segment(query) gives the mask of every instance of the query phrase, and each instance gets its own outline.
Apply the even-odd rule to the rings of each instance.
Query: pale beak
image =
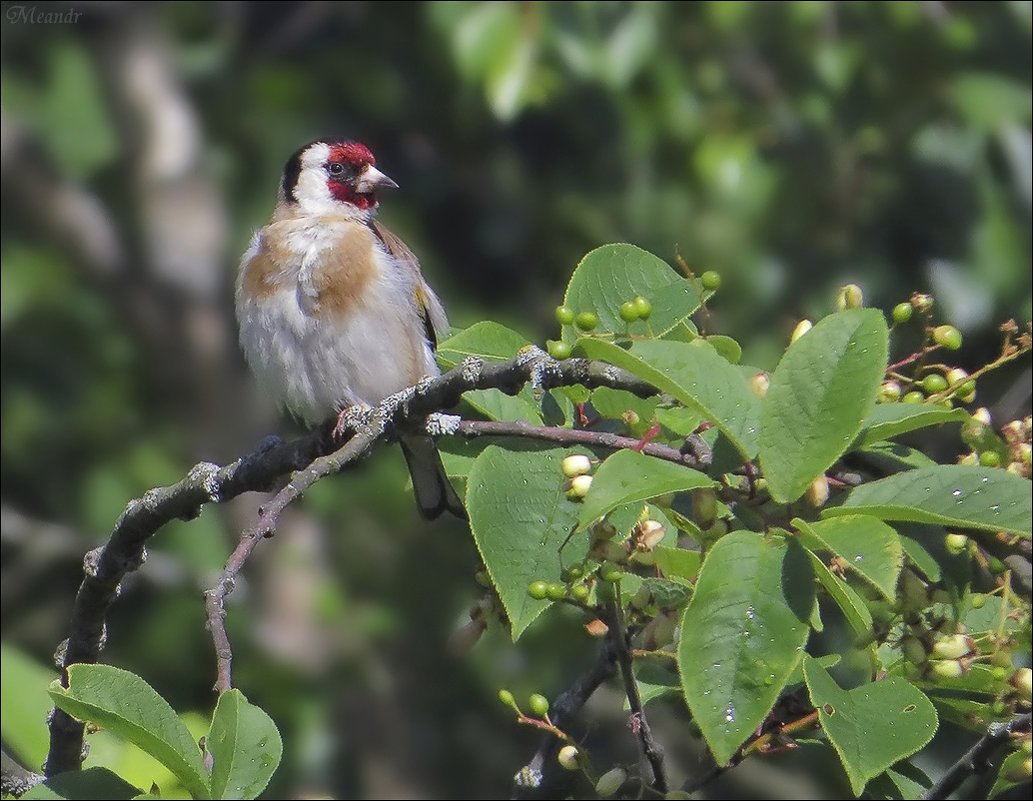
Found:
[[[355,186],[355,191],[359,194],[366,194],[371,193],[378,189],[393,189],[398,188],[398,184],[389,177],[371,165],[367,165],[358,177]]]

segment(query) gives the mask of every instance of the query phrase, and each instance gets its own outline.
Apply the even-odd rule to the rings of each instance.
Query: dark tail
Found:
[[[429,436],[417,435],[406,435],[400,439],[400,444],[411,475],[417,507],[422,517],[426,519],[435,519],[447,510],[461,519],[467,519],[467,514],[462,502],[449,481],[433,439]]]

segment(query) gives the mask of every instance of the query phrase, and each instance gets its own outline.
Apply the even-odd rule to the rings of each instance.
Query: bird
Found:
[[[447,316],[440,300],[422,276],[418,260],[402,240],[376,220],[379,192],[399,186],[378,168],[372,151],[359,141],[318,140],[301,147],[286,162],[271,220],[254,234],[240,264],[234,296],[240,344],[257,382],[279,405],[310,426],[321,424],[354,405],[372,406],[423,379],[441,375],[434,355],[438,338],[448,330]],[[449,481],[433,439],[425,433],[405,432],[398,438],[411,475],[417,507],[424,519],[435,519],[446,511],[465,519],[463,504]]]

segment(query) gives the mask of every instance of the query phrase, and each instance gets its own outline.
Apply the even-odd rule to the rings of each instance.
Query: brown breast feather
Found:
[[[310,273],[311,287],[314,292],[312,300],[312,313],[318,316],[344,314],[358,303],[369,281],[374,279],[378,272],[374,257],[373,235],[369,228],[353,221],[330,218],[322,222],[338,229],[339,235],[334,247],[323,251],[321,268]],[[296,290],[302,258],[286,246],[287,238],[292,235],[295,239],[302,234],[290,231],[299,225],[297,220],[274,222],[262,230],[259,250],[243,268],[242,291],[258,301],[286,288],[292,291]],[[312,225],[313,221],[305,221],[306,226]]]

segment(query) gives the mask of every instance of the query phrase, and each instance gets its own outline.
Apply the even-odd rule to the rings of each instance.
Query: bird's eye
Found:
[[[331,175],[339,175],[343,174],[345,169],[343,164],[339,162],[331,162],[328,166],[329,171]]]

